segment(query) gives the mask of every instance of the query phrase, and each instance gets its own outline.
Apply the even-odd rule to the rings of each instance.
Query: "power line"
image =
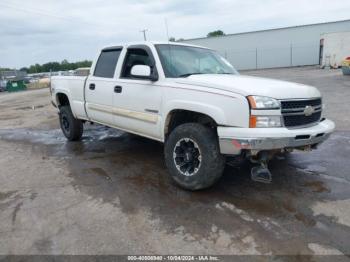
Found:
[[[43,9],[36,9],[25,7],[19,7],[12,4],[1,2],[0,1],[0,6],[13,9],[22,12],[32,14],[41,15],[49,17],[56,19],[63,20],[72,23],[78,23],[83,24],[81,23],[87,24],[87,25],[96,27],[106,29],[106,25],[101,25],[93,24],[85,21],[77,20],[80,18],[62,16],[55,14]],[[144,30],[139,31],[143,33],[144,40],[147,41],[147,38],[146,33],[149,29],[142,29]]]
[[[56,14],[49,13],[48,11],[44,10],[25,8],[23,8],[7,4],[8,3],[0,3],[0,5],[5,7],[14,9],[22,12],[38,14],[42,15],[59,19],[61,19],[69,21],[73,21],[75,20],[65,17],[56,15]]]
[[[22,12],[34,14],[41,15],[57,19],[75,23],[79,22],[80,23],[84,23],[89,25],[92,26],[101,27],[99,28],[103,27],[101,26],[83,21],[77,21],[78,18],[69,17],[65,17],[54,14],[42,9],[23,8],[6,3],[0,2],[0,6],[2,6],[20,11]]]

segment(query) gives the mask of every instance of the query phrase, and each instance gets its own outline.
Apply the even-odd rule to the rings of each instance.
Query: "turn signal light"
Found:
[[[251,115],[249,121],[249,127],[252,128],[267,128],[280,127],[282,126],[281,117],[279,116],[257,116]]]
[[[257,121],[257,117],[255,116],[250,116],[249,125],[250,128],[256,128]]]

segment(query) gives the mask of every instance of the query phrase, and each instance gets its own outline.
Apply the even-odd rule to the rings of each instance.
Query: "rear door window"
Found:
[[[118,60],[119,57],[121,52],[121,49],[115,49],[111,50],[103,50],[100,55],[96,64],[95,70],[94,72],[94,76],[99,77],[109,78],[113,78]]]

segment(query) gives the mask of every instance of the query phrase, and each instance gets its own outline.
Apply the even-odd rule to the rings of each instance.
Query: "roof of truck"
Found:
[[[132,42],[117,44],[105,46],[101,49],[104,49],[118,47],[125,47],[133,45],[159,45],[163,44],[168,45],[176,45],[183,46],[196,47],[200,48],[209,49],[209,48],[201,46],[189,44],[184,43],[174,42],[168,41],[170,42],[164,41],[140,41],[138,42]]]

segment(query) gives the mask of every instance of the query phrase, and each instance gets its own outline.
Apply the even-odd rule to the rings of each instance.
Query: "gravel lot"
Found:
[[[163,160],[162,145],[156,142],[97,125],[86,125],[83,142],[67,143],[59,128],[56,110],[51,106],[47,89],[0,95],[0,255],[11,254],[225,254],[289,254],[300,255],[323,254],[350,254],[350,160],[350,119],[349,115],[350,87],[350,77],[342,76],[339,70],[320,70],[314,67],[251,71],[242,72],[246,74],[289,80],[316,86],[322,91],[327,108],[324,114],[336,122],[337,130],[332,137],[317,150],[310,153],[292,153],[284,159],[274,160],[271,164],[273,183],[267,185],[250,181],[248,163],[236,168],[227,167],[224,176],[217,185],[208,190],[193,193],[184,191],[176,187],[169,178]]]

